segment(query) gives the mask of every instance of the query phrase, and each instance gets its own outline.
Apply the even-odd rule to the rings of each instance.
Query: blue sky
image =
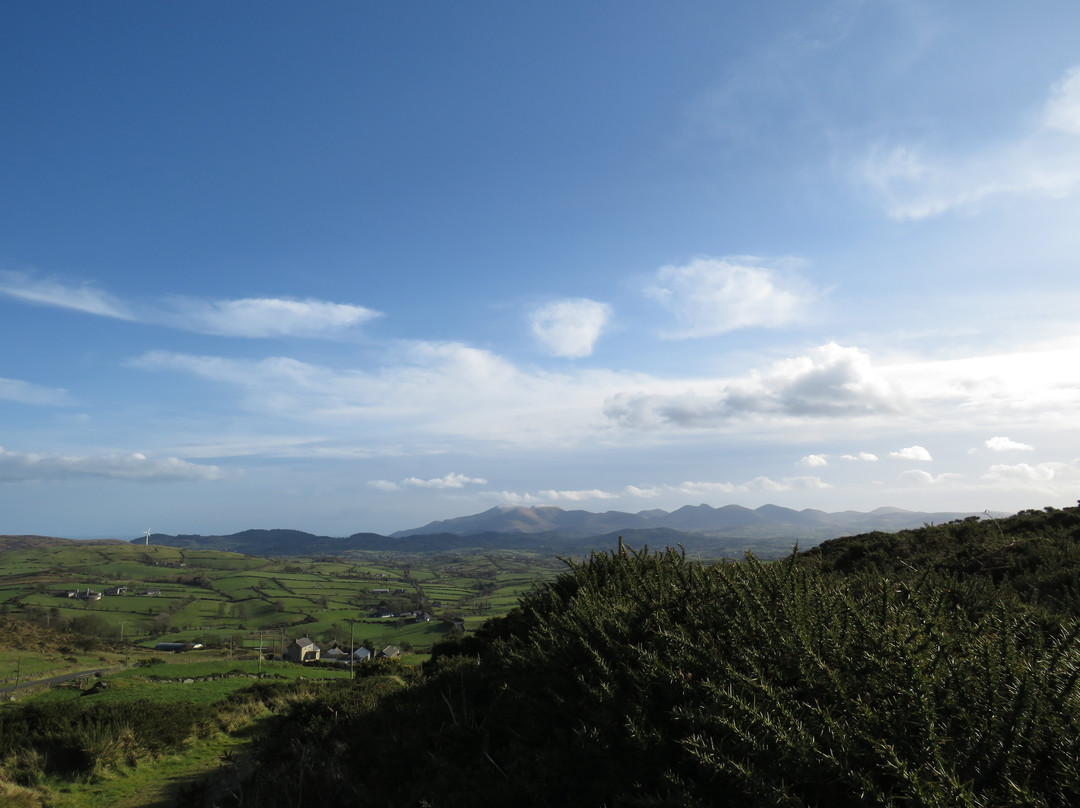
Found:
[[[736,9],[715,2],[463,3],[16,3],[0,8],[0,533],[135,537],[143,532],[225,533],[251,527],[289,527],[333,535],[403,529],[508,503],[633,511],[705,503],[849,509],[1002,510],[1073,504],[1080,490],[1080,7],[1072,2],[767,2]]]

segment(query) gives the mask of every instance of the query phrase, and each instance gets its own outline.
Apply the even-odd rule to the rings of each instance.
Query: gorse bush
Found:
[[[864,566],[839,575],[824,562],[796,555],[782,562],[702,566],[676,552],[623,551],[594,555],[522,601],[507,617],[490,622],[473,638],[441,645],[423,681],[372,701],[348,682],[334,684],[338,699],[310,702],[286,715],[237,805],[301,805],[333,800],[362,805],[853,806],[1071,806],[1080,804],[1080,630],[1071,615],[1025,599],[1001,577],[958,571],[946,564],[902,567],[902,574]]]

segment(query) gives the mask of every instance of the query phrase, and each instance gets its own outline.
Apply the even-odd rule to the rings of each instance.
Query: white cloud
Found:
[[[213,335],[263,338],[289,336],[314,337],[336,333],[380,316],[379,312],[357,305],[335,303],[311,299],[297,300],[286,298],[247,298],[231,300],[207,300],[185,297],[174,297],[138,306],[123,301],[89,284],[72,285],[22,272],[0,271],[0,293],[25,301],[123,320],[169,327]]]
[[[384,358],[385,365],[371,370],[341,370],[281,357],[253,361],[152,351],[128,362],[129,366],[151,370],[180,371],[241,389],[247,409],[274,417],[293,418],[317,424],[321,430],[332,425],[381,424],[381,428],[369,434],[373,443],[416,446],[430,439],[441,441],[459,438],[533,445],[549,443],[552,439],[580,440],[596,433],[605,397],[645,377],[590,369],[561,374],[522,369],[494,353],[456,343],[415,342],[396,344]]]
[[[890,216],[900,220],[918,220],[940,215],[950,210],[977,211],[991,200],[1010,197],[1039,197],[1057,199],[1072,195],[1080,186],[1080,138],[1074,137],[1080,134],[1080,67],[1072,67],[1053,88],[1044,108],[1040,127],[1021,139],[997,144],[977,153],[926,155],[913,146],[876,144],[870,151],[859,171],[861,180],[882,199]]]
[[[373,480],[368,482],[369,485],[381,491],[388,492],[398,491],[400,487],[398,484],[391,481],[383,480]]]
[[[380,316],[379,312],[361,306],[328,302],[313,299],[297,300],[282,298],[251,298],[211,301],[186,298],[176,298],[169,301],[166,320],[173,327],[214,335],[261,338],[288,336],[312,337],[338,332]]]
[[[889,456],[898,459],[928,462],[934,460],[928,450],[921,446],[915,446],[907,447],[894,452],[890,452]]]
[[[833,488],[831,484],[825,482],[818,477],[809,475],[785,477],[778,481],[766,476],[760,476],[742,483],[710,481],[685,481],[676,486],[666,485],[648,487],[626,486],[625,494],[637,498],[650,498],[672,493],[692,496],[703,495],[707,496],[721,494],[725,495],[742,494],[757,492],[782,492],[796,490],[817,490]]]
[[[774,492],[779,492],[795,490],[817,490],[833,488],[831,484],[825,482],[816,476],[807,476],[785,477],[778,481],[762,475],[750,481],[745,487]]]
[[[563,501],[576,502],[593,500],[614,499],[619,498],[620,494],[613,493],[597,489],[577,490],[563,490],[561,491],[548,489],[537,492],[542,499],[553,501]]]
[[[779,361],[763,372],[752,371],[748,376],[730,381],[708,396],[693,392],[677,394],[620,393],[605,401],[605,414],[622,425],[639,428],[655,428],[668,423],[688,427],[711,426],[739,416],[848,417],[896,412],[904,398],[873,368],[869,355],[860,350],[830,343],[814,350],[810,355]]]
[[[1080,481],[1080,460],[1071,463],[1055,462],[1046,462],[1032,465],[1025,463],[1010,465],[992,465],[984,479],[1021,483],[1047,483],[1054,482],[1069,486],[1074,485]]]
[[[841,459],[848,461],[875,462],[879,459],[877,455],[869,452],[858,452],[856,455],[848,454],[841,455]]]
[[[666,265],[656,272],[655,285],[645,288],[645,294],[656,300],[674,315],[680,326],[673,331],[662,332],[662,336],[675,339],[710,336],[748,327],[778,327],[806,320],[812,303],[821,295],[798,276],[758,265],[757,259],[747,257],[723,259],[701,257],[684,266]]]
[[[664,486],[656,486],[642,487],[631,485],[627,485],[625,489],[626,495],[635,498],[652,498],[663,495],[670,492],[670,487]]]
[[[577,358],[590,355],[597,340],[610,319],[612,311],[608,304],[586,299],[569,299],[550,303],[533,311],[530,316],[532,331],[546,350],[555,355],[570,358]]]
[[[257,449],[257,435],[296,435],[296,422],[320,435],[290,447],[266,447],[272,456],[358,456],[432,454],[476,446],[569,447],[662,446],[697,440],[698,430],[746,435],[748,440],[805,440],[808,427],[820,446],[862,440],[863,428],[879,434],[977,434],[978,441],[1013,430],[1033,434],[1072,428],[1080,385],[1080,341],[961,359],[880,363],[858,348],[829,344],[797,356],[731,376],[663,377],[572,366],[559,373],[518,365],[497,354],[458,343],[407,342],[390,344],[371,366],[338,368],[281,357],[254,360],[149,351],[127,365],[157,372],[179,372],[222,385],[225,396],[235,398],[248,421],[246,440]],[[874,462],[870,452],[845,456],[846,462]],[[169,450],[190,458],[188,448]]]
[[[487,491],[478,493],[478,496],[484,499],[510,505],[529,505],[541,503],[541,499],[530,493],[520,493],[508,491]]]
[[[1011,451],[1031,451],[1035,448],[1030,445],[1014,441],[1007,437],[1000,437],[993,437],[985,441],[985,446],[989,449],[996,452]]]
[[[0,400],[12,401],[23,404],[63,406],[71,403],[67,390],[44,387],[20,380],[0,378]]]
[[[439,478],[425,479],[414,477],[407,478],[403,481],[404,485],[415,487],[443,489],[460,489],[470,484],[486,484],[487,480],[483,478],[473,478],[460,474],[451,472]]]
[[[59,480],[77,477],[97,477],[133,481],[200,481],[217,480],[225,475],[215,466],[199,465],[174,457],[151,459],[140,453],[90,456],[78,456],[49,453],[28,453],[7,451],[0,447],[0,482]]]
[[[1080,66],[1074,66],[1068,70],[1062,79],[1052,88],[1051,95],[1044,109],[1043,124],[1047,128],[1073,134],[1080,134]]]
[[[687,481],[672,489],[685,494],[731,494],[739,492],[746,492],[750,489],[744,485],[739,485],[728,482]]]
[[[900,474],[901,479],[909,480],[918,484],[927,485],[938,484],[952,480],[961,478],[963,475],[952,473],[942,473],[936,476],[923,470],[907,470]]]
[[[811,454],[803,457],[799,462],[799,464],[807,467],[824,467],[829,465],[827,456],[822,454]]]
[[[30,273],[7,271],[0,271],[0,293],[25,301],[42,305],[64,308],[91,314],[125,320],[138,319],[123,302],[89,284],[70,286],[55,280],[40,278]]]

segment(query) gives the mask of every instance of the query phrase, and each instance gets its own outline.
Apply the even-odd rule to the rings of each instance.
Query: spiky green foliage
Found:
[[[594,555],[522,601],[506,618],[490,622],[477,638],[441,647],[424,680],[372,703],[368,692],[340,682],[337,701],[305,706],[286,717],[262,753],[265,761],[232,805],[299,805],[335,801],[363,805],[854,806],[1068,806],[1080,804],[1080,631],[1071,614],[1026,601],[1000,577],[964,572],[944,563],[888,569],[863,567],[842,575],[800,555],[775,563],[747,562],[705,567],[670,549],[661,553],[626,551]]]

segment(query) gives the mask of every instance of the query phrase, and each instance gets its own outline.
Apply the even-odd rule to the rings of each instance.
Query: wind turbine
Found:
[[[145,534],[145,545],[148,546],[151,532],[148,528]]]

